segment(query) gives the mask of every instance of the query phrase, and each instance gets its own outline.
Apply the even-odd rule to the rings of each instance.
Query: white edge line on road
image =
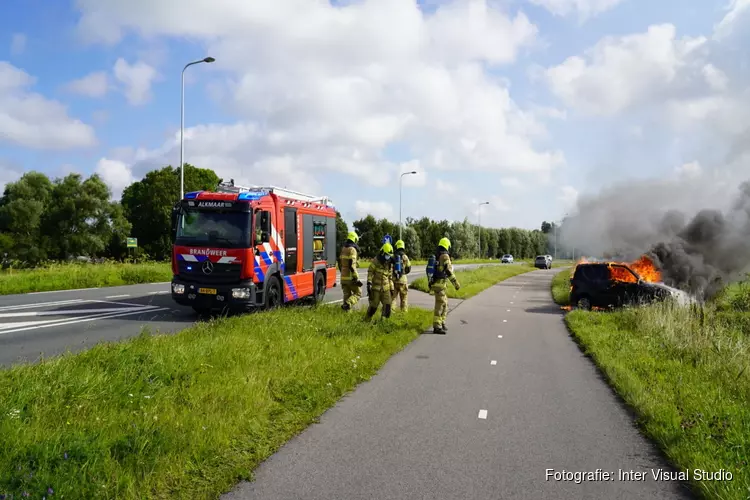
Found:
[[[503,338],[503,336],[502,335],[498,335],[498,338]]]
[[[507,319],[503,319],[503,322],[506,323],[507,321]]]
[[[511,312],[511,310],[509,309],[507,309],[506,312]]]
[[[496,365],[497,363],[497,361],[495,360],[491,360],[490,364],[492,365]]]
[[[111,287],[94,287],[92,288],[71,289],[61,290],[56,290],[36,292],[30,292],[20,295],[28,295],[41,294],[54,293],[73,292],[93,290],[96,290],[104,288],[109,288]],[[141,286],[158,285],[171,284],[171,281],[167,282],[145,283],[131,284],[133,285],[116,285],[116,287],[134,286]]]
[[[6,323],[0,324],[0,334],[5,330],[12,329],[24,327],[32,325],[39,325],[61,321],[58,319],[54,319],[52,320],[41,320],[20,322],[10,323]]]
[[[152,309],[158,306],[138,306],[125,308],[121,307],[117,308],[87,309],[56,311],[38,311],[9,313],[0,313],[0,318],[30,317],[49,316],[56,316],[68,314],[90,314],[134,311],[142,311]]]
[[[140,305],[138,304],[121,302],[109,300],[102,300],[92,299],[90,300],[86,300],[86,302],[90,302],[108,304],[113,304],[117,305],[128,306],[131,308],[137,308],[146,306],[147,307],[155,307],[157,306]]]
[[[120,295],[106,296],[105,299],[122,298],[126,297],[130,297],[130,295],[128,294],[122,294],[124,295]]]
[[[166,291],[161,291],[147,292],[151,295],[156,294],[165,294],[170,293],[172,292],[168,290]]]
[[[28,295],[43,294],[53,293],[74,292],[82,291],[95,290],[102,288],[100,287],[96,287],[92,288],[73,289],[67,290],[54,290],[48,291],[34,292],[30,292],[26,294]]]
[[[510,304],[514,304],[515,303],[511,301]]]
[[[79,323],[97,320],[98,319],[107,319],[148,312],[155,312],[170,309],[163,306],[163,308],[155,308],[124,313],[111,313],[100,315],[98,315],[61,322],[43,325],[0,331],[0,335],[4,334],[49,327],[62,326]]]
[[[0,311],[7,310],[25,309],[41,307],[60,305],[69,305],[81,303],[82,299],[73,299],[71,300],[59,301],[47,302],[28,304],[23,304],[11,306],[4,306],[0,307]]]
[[[480,409],[479,411],[478,418],[481,419],[486,419],[487,417],[487,410],[483,409]]]

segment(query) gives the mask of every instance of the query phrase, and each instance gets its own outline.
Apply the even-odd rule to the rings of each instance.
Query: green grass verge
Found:
[[[703,307],[680,307],[665,303],[610,312],[571,311],[564,318],[573,336],[606,376],[616,391],[638,413],[640,427],[665,453],[678,469],[690,471],[691,483],[704,497],[714,499],[747,499],[750,492],[750,407],[747,403],[750,396],[750,283],[731,286],[713,302]],[[695,469],[711,472],[723,470],[733,474],[732,481],[695,481],[693,475]],[[566,301],[568,288],[564,271],[556,276],[551,290],[555,301],[561,304]]]
[[[551,289],[552,297],[556,304],[563,306],[570,304],[570,277],[572,270],[572,268],[564,269],[554,276],[551,283]]]
[[[48,267],[25,270],[3,271],[0,275],[0,295],[16,294],[34,292],[78,289],[170,281],[173,277],[170,263],[151,262],[134,264],[119,263],[85,264],[72,263],[68,264],[55,264]]]
[[[467,299],[477,294],[499,282],[516,275],[528,272],[533,271],[533,267],[526,265],[508,265],[506,266],[483,266],[478,268],[466,270],[458,270],[455,273],[461,287],[458,291],[449,282],[447,290],[448,298]],[[429,293],[428,281],[426,277],[420,277],[410,283],[409,288],[415,289],[424,292]]]
[[[376,373],[388,358],[418,336],[431,324],[431,312],[416,308],[405,314],[397,312],[387,321],[362,322],[363,312],[346,315],[337,307],[291,308],[202,323],[174,335],[143,335],[125,342],[99,345],[84,352],[0,371],[0,494],[41,498],[52,488],[55,498],[214,498],[233,487],[239,479],[250,479],[250,471],[317,418],[345,393]]]

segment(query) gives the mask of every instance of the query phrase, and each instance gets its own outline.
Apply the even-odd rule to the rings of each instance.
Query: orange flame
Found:
[[[652,261],[645,255],[636,261],[629,263],[617,263],[613,262],[609,264],[621,264],[627,266],[639,275],[644,281],[651,282],[662,282],[661,274]],[[613,279],[625,282],[636,282],[635,277],[629,272],[626,269],[614,267],[610,267],[610,272]]]

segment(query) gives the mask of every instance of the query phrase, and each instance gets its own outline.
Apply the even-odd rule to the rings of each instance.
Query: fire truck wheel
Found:
[[[281,305],[281,289],[278,277],[272,276],[269,280],[267,284],[267,288],[265,291],[265,309],[275,309]]]
[[[314,299],[316,303],[320,303],[324,300],[326,291],[326,283],[325,278],[323,273],[319,272],[316,275],[315,280]]]

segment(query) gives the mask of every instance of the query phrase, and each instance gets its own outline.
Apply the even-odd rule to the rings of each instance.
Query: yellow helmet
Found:
[[[352,231],[348,233],[347,238],[349,240],[350,240],[355,243],[358,241],[358,235],[353,231]]]
[[[396,249],[405,249],[405,244],[403,240],[398,240],[395,245]]]
[[[381,251],[386,254],[388,255],[392,255],[393,253],[393,248],[391,244],[387,242],[381,247]]]
[[[439,241],[438,246],[445,248],[446,250],[450,249],[451,245],[451,244],[450,240],[446,237],[444,237]]]

